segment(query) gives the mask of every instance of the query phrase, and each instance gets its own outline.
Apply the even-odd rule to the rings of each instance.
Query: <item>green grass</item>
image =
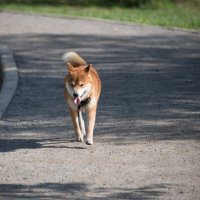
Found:
[[[130,8],[112,7],[114,6],[108,7],[86,6],[82,6],[56,5],[43,5],[21,4],[17,3],[13,4],[9,3],[5,4],[0,4],[0,10],[6,9],[41,13],[45,13],[56,14],[66,16],[79,16],[101,18],[106,19],[126,21],[133,22],[141,24],[156,25],[167,27],[177,27],[187,29],[193,29],[200,30],[200,17],[199,6],[191,6],[187,4],[183,4],[167,3],[155,6],[147,6],[135,8]]]

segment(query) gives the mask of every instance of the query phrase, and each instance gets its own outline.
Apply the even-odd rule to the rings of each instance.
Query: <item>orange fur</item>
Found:
[[[97,72],[91,64],[87,65],[86,61],[74,52],[71,52],[64,54],[63,59],[67,65],[68,73],[64,80],[65,88],[65,92],[64,90],[66,100],[68,104],[75,133],[77,141],[83,141],[83,133],[84,135],[83,127],[80,126],[78,112],[84,111],[86,112],[88,120],[87,129],[87,137],[86,144],[93,144],[93,133],[95,122],[97,106],[101,90],[101,81]],[[78,110],[78,106],[79,100],[82,101],[88,98],[89,96],[91,100],[87,106],[81,107],[80,111]],[[75,93],[79,96],[74,98]]]

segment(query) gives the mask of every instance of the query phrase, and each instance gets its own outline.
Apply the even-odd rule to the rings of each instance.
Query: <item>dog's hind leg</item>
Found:
[[[81,131],[84,137],[86,135],[85,126],[85,125],[82,115],[81,111],[79,110],[78,112],[78,116],[79,124]]]

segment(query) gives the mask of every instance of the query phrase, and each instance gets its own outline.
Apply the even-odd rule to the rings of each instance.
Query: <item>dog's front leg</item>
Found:
[[[74,110],[70,108],[70,113],[73,124],[73,126],[76,138],[76,141],[81,142],[83,142],[83,135],[80,129],[78,118],[78,114],[77,110]]]
[[[88,110],[87,115],[88,119],[88,123],[87,136],[86,144],[91,145],[93,144],[93,134],[95,122],[96,116],[96,108],[92,108],[94,109]]]

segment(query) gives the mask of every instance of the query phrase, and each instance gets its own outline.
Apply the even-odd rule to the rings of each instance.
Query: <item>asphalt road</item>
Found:
[[[13,51],[19,74],[19,82],[15,95],[0,121],[0,199],[135,199],[139,200],[148,199],[199,199],[200,193],[200,102],[200,33],[177,30],[169,30],[157,27],[141,26],[130,24],[53,17],[0,12],[0,44],[6,45]],[[88,146],[83,143],[74,142],[72,127],[66,104],[63,95],[63,79],[66,73],[66,68],[61,59],[62,54],[67,51],[76,51],[97,69],[102,80],[103,87],[98,109],[94,138],[94,145]]]

